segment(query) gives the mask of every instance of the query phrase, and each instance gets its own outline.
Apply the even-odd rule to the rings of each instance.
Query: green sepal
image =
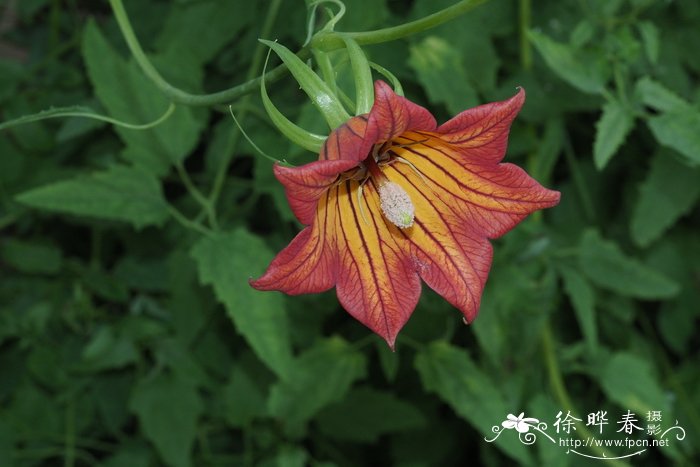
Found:
[[[271,101],[267,92],[264,78],[261,81],[261,95],[264,107],[273,124],[279,129],[282,134],[294,143],[304,148],[313,152],[318,153],[326,139],[326,137],[309,132],[295,124],[282,114]]]
[[[260,42],[268,46],[278,55],[288,68],[301,87],[311,99],[313,103],[322,114],[331,129],[335,129],[347,121],[350,117],[337,96],[333,94],[327,84],[309,67],[290,50],[278,43],[266,40],[260,39]]]
[[[401,83],[395,75],[385,68],[373,62],[369,62],[371,68],[372,68],[389,80],[396,94],[403,97],[404,93]]]
[[[356,95],[356,116],[367,113],[371,110],[374,100],[374,91],[371,71],[369,63],[363,51],[356,41],[347,36],[343,35],[342,37],[350,60],[353,73]]]

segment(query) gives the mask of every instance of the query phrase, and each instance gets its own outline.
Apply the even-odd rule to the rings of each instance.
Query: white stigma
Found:
[[[385,217],[396,226],[400,228],[407,228],[413,225],[415,214],[415,208],[407,192],[398,184],[391,182],[386,182],[379,187],[380,205]]]

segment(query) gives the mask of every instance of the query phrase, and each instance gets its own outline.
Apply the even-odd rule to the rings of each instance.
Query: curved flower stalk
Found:
[[[287,198],[295,215],[306,227],[278,254],[262,277],[250,283],[259,290],[278,290],[291,295],[322,292],[335,286],[339,302],[351,315],[384,338],[392,349],[398,333],[413,312],[421,291],[421,280],[461,311],[468,323],[475,319],[492,260],[492,248],[488,239],[501,236],[534,211],[556,205],[561,194],[544,188],[517,166],[500,162],[505,154],[510,125],[523,104],[526,95],[522,89],[512,98],[466,110],[440,126],[427,110],[394,93],[386,83],[376,80],[374,87],[375,101],[369,113],[351,118],[331,132],[320,151],[319,160],[299,167],[274,166],[275,177],[284,185]]]

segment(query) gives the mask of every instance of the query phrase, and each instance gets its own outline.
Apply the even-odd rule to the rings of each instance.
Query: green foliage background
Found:
[[[492,0],[446,25],[398,41],[366,47],[371,59],[399,76],[409,98],[430,108],[441,122],[467,107],[512,95],[517,85],[527,89],[527,103],[513,126],[507,160],[525,167],[543,185],[563,192],[560,206],[532,216],[495,243],[495,258],[478,319],[465,327],[458,312],[425,287],[418,308],[399,338],[396,353],[340,309],[333,293],[295,297],[254,291],[247,284],[299,230],[266,158],[259,156],[238,133],[225,107],[178,107],[165,122],[143,131],[82,118],[49,119],[6,128],[0,140],[0,466],[63,466],[396,465],[600,465],[542,439],[525,447],[511,430],[491,444],[484,441],[508,414],[526,413],[552,425],[559,410],[585,420],[587,412],[608,411],[607,438],[621,437],[616,422],[630,409],[645,427],[647,411],[662,411],[664,429],[678,422],[687,436],[615,465],[698,465],[700,459],[699,287],[700,283],[700,86],[700,4],[695,0]],[[170,99],[145,76],[131,57],[107,3],[73,0],[1,1],[0,116],[3,122],[53,107],[82,106],[72,111],[100,113],[133,124],[146,124],[166,113]],[[131,1],[124,4],[144,49],[167,81],[192,93],[213,92],[241,83],[261,70],[250,68],[270,2],[217,0]],[[363,31],[404,23],[452,4],[451,0],[346,0],[348,11],[338,30]],[[300,164],[315,157],[287,142],[270,126],[257,92],[232,103],[250,137],[268,153]],[[283,112],[304,126],[323,133],[322,122],[288,76],[267,89]],[[269,35],[294,50],[305,41],[306,9],[302,0],[284,0]],[[216,205],[201,207],[218,176],[224,182]],[[611,457],[632,452],[620,448],[586,453]],[[596,430],[580,424],[574,438]],[[347,66],[339,75],[352,89]]]

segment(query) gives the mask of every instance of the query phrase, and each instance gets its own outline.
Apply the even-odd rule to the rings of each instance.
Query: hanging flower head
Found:
[[[525,101],[525,92],[521,89],[512,98],[466,110],[440,126],[426,109],[398,95],[382,80],[374,84],[374,103],[369,113],[350,118],[331,132],[320,150],[319,160],[299,167],[274,166],[274,173],[285,188],[287,198],[295,215],[306,227],[278,254],[262,277],[250,283],[259,290],[278,290],[291,295],[322,292],[335,286],[339,302],[351,315],[381,336],[393,347],[397,334],[413,312],[421,293],[421,280],[461,311],[468,323],[476,317],[492,259],[492,248],[488,239],[501,236],[534,211],[558,204],[560,193],[544,188],[517,166],[501,162],[505,153],[510,125]]]

